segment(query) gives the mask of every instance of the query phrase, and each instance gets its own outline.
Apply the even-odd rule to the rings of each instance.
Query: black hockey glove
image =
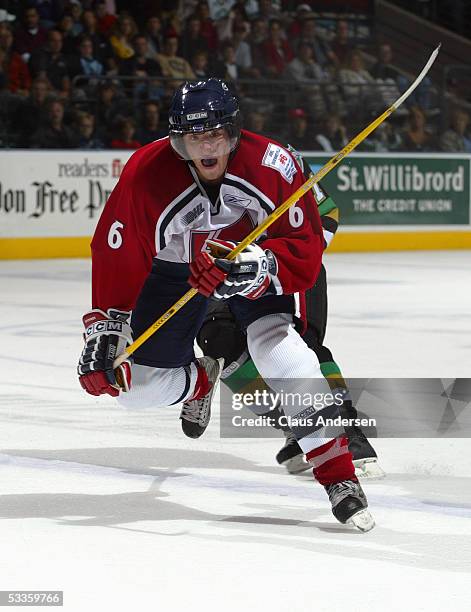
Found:
[[[128,322],[131,313],[109,309],[107,313],[99,309],[94,309],[84,315],[83,320],[85,327],[84,339],[85,343],[79,362],[78,369],[79,380],[82,387],[89,393],[93,395],[108,394],[115,397],[119,395],[120,391],[129,391],[131,383],[131,369],[129,361],[125,361],[114,371],[113,362],[125,349],[133,341],[131,328]]]

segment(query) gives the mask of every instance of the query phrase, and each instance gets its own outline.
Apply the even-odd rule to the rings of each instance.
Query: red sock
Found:
[[[211,388],[211,385],[208,379],[207,373],[204,367],[196,363],[197,371],[197,378],[194,390],[192,397],[185,401],[190,401],[199,399],[208,393]]]
[[[350,479],[356,480],[354,467],[351,454],[348,449],[348,439],[345,437],[339,437],[307,453],[306,458],[313,466],[313,473],[317,481],[324,486],[345,480]]]

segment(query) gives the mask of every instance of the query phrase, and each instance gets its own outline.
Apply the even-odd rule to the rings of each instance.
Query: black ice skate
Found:
[[[346,428],[349,441],[349,450],[352,454],[353,461],[355,468],[355,473],[357,477],[364,478],[381,478],[385,477],[385,473],[379,465],[376,452],[362,431],[359,427]]]
[[[218,384],[223,365],[223,359],[216,360],[210,357],[202,357],[197,359],[199,365],[205,369],[207,374],[208,380],[211,386],[207,394],[200,398],[195,400],[188,400],[183,402],[182,409],[180,416],[182,429],[185,435],[191,438],[198,438],[203,434],[209,423],[211,414],[211,405],[212,399]]]
[[[285,430],[284,433],[286,440],[285,444],[276,455],[276,461],[281,465],[285,466],[288,472],[292,474],[300,473],[307,470],[312,467],[308,462],[306,462],[304,454],[297,441],[293,433],[289,430]]]
[[[362,532],[366,532],[370,530],[375,526],[375,522],[368,509],[368,505],[366,497],[358,481],[351,479],[325,486],[325,488],[332,506],[332,511],[336,519],[340,522],[346,524],[350,524],[356,527]]]

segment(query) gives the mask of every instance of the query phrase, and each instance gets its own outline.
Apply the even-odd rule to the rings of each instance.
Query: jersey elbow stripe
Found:
[[[335,234],[338,228],[338,222],[330,217],[321,217],[321,222],[323,229]]]
[[[322,216],[325,215],[338,207],[336,205],[335,203],[331,197],[328,197],[325,201],[321,203],[318,207],[319,214]]]
[[[323,232],[323,233],[325,244],[324,248],[327,248],[331,242],[334,237],[335,234],[324,229]]]

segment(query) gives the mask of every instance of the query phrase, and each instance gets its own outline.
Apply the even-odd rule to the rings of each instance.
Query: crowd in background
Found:
[[[185,0],[179,2],[98,0],[37,0],[0,2],[0,36],[0,146],[29,148],[134,149],[166,135],[166,113],[172,92],[183,81],[217,76],[226,80],[241,99],[245,127],[305,150],[334,151],[343,147],[357,132],[394,101],[408,86],[411,78],[397,69],[390,44],[384,41],[377,45],[368,29],[359,30],[358,22],[341,13],[326,20],[313,11],[317,2],[306,3],[259,0],[220,2]],[[362,144],[364,151],[434,151],[471,152],[470,117],[466,110],[457,106],[450,114],[450,125],[444,129],[438,120],[437,93],[432,81],[427,77],[402,109]]]

